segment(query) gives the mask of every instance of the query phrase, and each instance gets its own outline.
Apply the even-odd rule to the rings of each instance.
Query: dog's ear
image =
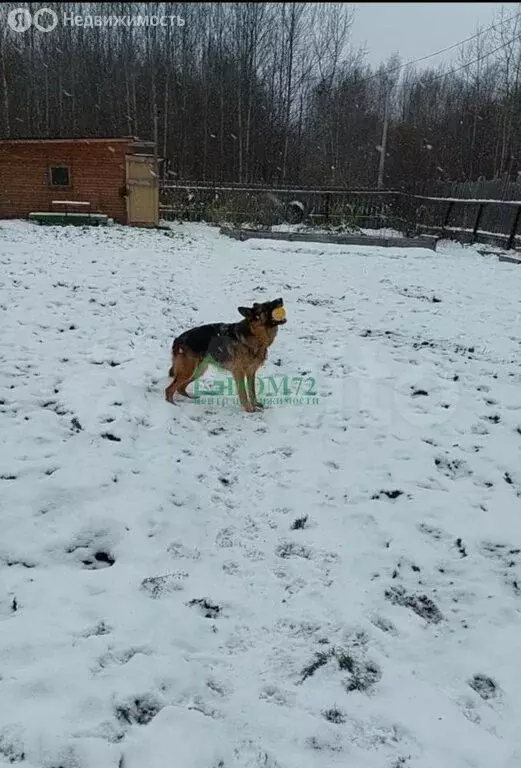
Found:
[[[237,308],[239,313],[246,319],[250,319],[252,314],[252,310],[250,308],[241,306]]]

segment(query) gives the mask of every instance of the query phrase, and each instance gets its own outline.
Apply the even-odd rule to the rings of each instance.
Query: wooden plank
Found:
[[[436,251],[437,237],[399,238],[380,238],[375,236],[353,235],[340,235],[321,233],[299,233],[262,231],[221,227],[220,233],[241,241],[252,239],[266,239],[290,242],[311,242],[329,244],[413,248],[425,248]]]
[[[50,202],[53,205],[79,206],[85,206],[90,207],[91,203],[90,202],[78,201],[58,200],[54,200]]]
[[[498,261],[503,262],[505,262],[517,264],[521,264],[521,257],[518,257],[504,254],[500,254],[498,257]]]
[[[51,224],[64,225],[68,224],[77,225],[105,225],[108,221],[108,216],[101,214],[67,213],[55,212],[32,212],[28,214],[28,219],[42,224]]]

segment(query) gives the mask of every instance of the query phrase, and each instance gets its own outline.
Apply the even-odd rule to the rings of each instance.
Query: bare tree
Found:
[[[500,11],[491,29],[478,31],[451,64],[442,67],[402,65],[396,57],[375,68],[367,67],[363,54],[349,42],[354,8],[342,3],[273,2],[233,3],[134,3],[118,0],[106,3],[60,3],[59,14],[91,16],[91,23],[73,26],[60,24],[50,35],[34,29],[20,36],[6,25],[7,5],[0,6],[3,33],[0,39],[0,136],[7,137],[133,135],[154,140],[165,162],[164,177],[249,182],[282,182],[374,187],[378,179],[388,187],[421,188],[429,184],[466,181],[481,178],[515,179],[521,170],[521,12]],[[173,23],[94,23],[95,17],[173,17]],[[42,4],[30,3],[29,10],[36,11]]]

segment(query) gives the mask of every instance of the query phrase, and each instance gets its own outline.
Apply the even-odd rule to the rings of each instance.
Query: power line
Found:
[[[383,188],[386,154],[385,152],[387,140],[388,120],[388,102],[390,90],[387,88],[386,104],[385,111],[382,138],[382,148],[380,158],[378,177],[378,190]],[[512,39],[474,60],[443,74],[430,79],[428,84],[444,78],[478,63],[502,49],[506,47],[517,40],[521,39],[521,33],[512,38]],[[489,31],[493,26],[483,31],[472,37],[476,37],[484,32]],[[423,57],[424,60],[431,57]],[[394,68],[401,69],[404,67]]]
[[[414,60],[403,65],[405,67],[431,58],[459,47],[479,37],[483,34],[499,27],[520,16],[519,11],[516,14],[498,23],[481,30],[473,35],[445,48],[423,57]]]
[[[430,79],[428,83],[438,80],[456,73],[473,65],[480,62],[514,42],[521,39],[521,34],[518,34],[513,38],[494,49],[472,61],[454,69]]]
[[[442,49],[440,49],[432,53],[397,66],[385,71],[384,75],[395,73],[415,64],[425,61],[441,54],[459,47],[479,37],[484,34],[505,24],[520,16],[519,11],[510,17],[479,31],[471,36]],[[357,85],[363,84],[370,81],[381,77],[383,73],[379,72],[368,77],[356,81]],[[484,58],[514,41],[509,41],[493,51],[480,57],[464,67],[469,66]],[[445,74],[439,77],[446,76]],[[458,69],[453,71],[459,71]]]

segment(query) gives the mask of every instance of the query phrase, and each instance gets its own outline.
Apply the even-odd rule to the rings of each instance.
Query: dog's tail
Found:
[[[181,355],[185,354],[185,349],[183,345],[176,339],[172,346],[172,363],[168,373],[169,377],[175,377],[175,359],[177,355]]]

